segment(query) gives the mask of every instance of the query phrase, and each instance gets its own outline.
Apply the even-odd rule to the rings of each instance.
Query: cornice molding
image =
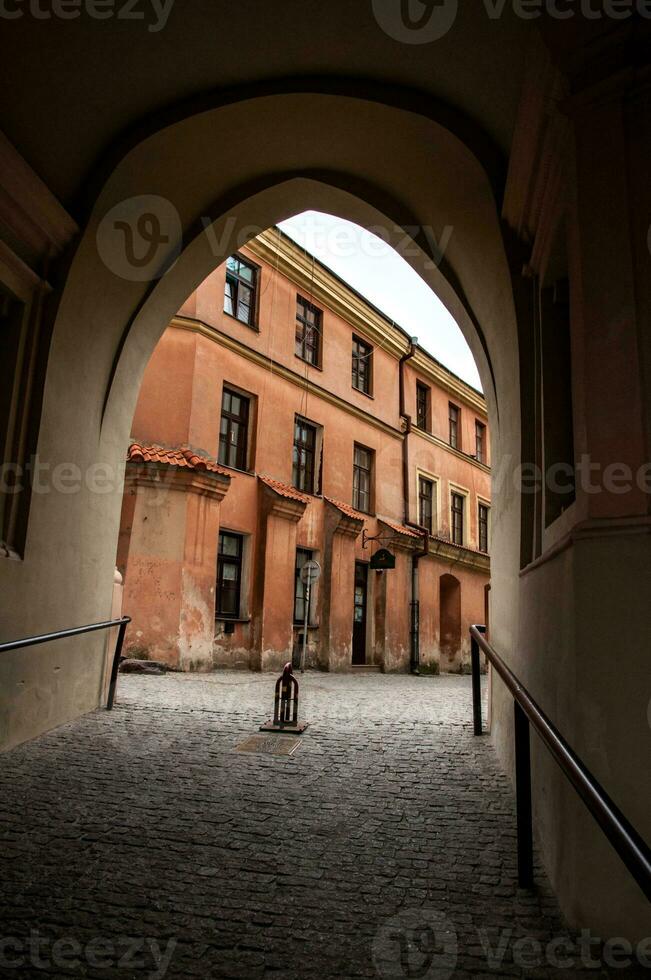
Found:
[[[391,535],[390,539],[388,543],[389,548],[407,553],[414,553],[421,550],[423,541],[421,537],[413,537],[401,534],[395,530],[394,523],[390,519],[386,520],[378,515],[378,523],[382,525]]]
[[[402,430],[395,428],[343,399],[272,359],[250,348],[226,334],[200,320],[177,316],[172,319],[170,326],[180,329],[194,331],[258,365],[266,369],[273,368],[274,375],[282,378],[312,395],[320,398],[397,439],[403,439]]]
[[[0,220],[10,228],[18,241],[33,255],[43,257],[60,252],[78,232],[78,226],[42,180],[35,173],[2,132],[0,130],[0,171],[4,177],[0,197]]]
[[[340,534],[346,537],[357,538],[363,529],[365,524],[364,520],[355,518],[342,512],[338,507],[326,498],[324,498],[325,505],[334,519],[332,526],[332,534]]]
[[[491,475],[491,468],[486,464],[480,462],[475,458],[451,446],[444,440],[437,436],[422,429],[413,426],[409,434],[410,435],[418,436],[427,441],[434,444],[438,448],[462,460],[466,463],[472,465],[488,475]]]
[[[166,489],[194,493],[221,501],[229,490],[231,483],[231,478],[218,473],[202,473],[197,471],[172,467],[166,464],[126,462],[125,488],[151,487],[157,490]]]
[[[647,534],[651,534],[651,515],[643,515],[624,517],[594,518],[582,521],[572,530],[572,535],[575,540],[583,540],[593,538]]]
[[[545,565],[576,544],[595,539],[607,539],[615,537],[644,536],[651,535],[651,515],[640,515],[631,517],[617,518],[594,518],[581,521],[577,524],[560,539],[549,547],[544,553],[520,570],[519,576],[524,577]]]
[[[291,281],[318,305],[320,303],[349,323],[351,327],[397,360],[410,350],[410,343],[404,332],[391,324],[388,320],[290,239],[273,229],[267,229],[244,246],[257,258],[267,263]],[[412,363],[427,381],[439,386],[487,417],[487,407],[483,396],[457,378],[419,348]]]
[[[436,538],[430,537],[430,546],[429,557],[432,557],[449,561],[454,564],[459,564],[485,574],[490,574],[490,556],[480,552],[476,552],[458,545]]]
[[[29,298],[39,288],[46,292],[51,292],[51,287],[4,242],[0,239],[0,280],[19,298],[24,302],[28,302]]]
[[[347,413],[373,426],[393,438],[404,439],[406,435],[402,428],[397,429],[341,398],[279,363],[252,349],[226,334],[200,320],[187,317],[175,316],[169,326],[179,329],[195,332],[260,366],[266,369],[273,368],[274,374]],[[440,438],[413,427],[410,434],[417,434],[443,451],[449,453],[489,474],[491,470],[488,466],[452,447]]]
[[[351,327],[398,359],[409,350],[409,344],[402,332],[391,328],[389,324],[333,275],[329,274],[317,261],[286,237],[272,229],[268,229],[247,243],[246,248],[289,279],[316,302],[322,303],[349,323]]]
[[[482,395],[467,386],[460,380],[449,374],[444,367],[430,360],[425,352],[419,349],[409,363],[424,379],[441,388],[451,395],[464,406],[470,408],[487,421],[488,417],[486,401]]]
[[[364,522],[361,523],[354,519],[345,515],[340,512],[338,524],[334,528],[333,533],[356,539],[359,535],[364,526]]]
[[[292,500],[281,495],[271,487],[262,483],[263,496],[266,502],[266,507],[265,512],[267,517],[272,516],[279,517],[294,523],[298,523],[304,515],[307,505],[304,501]]]

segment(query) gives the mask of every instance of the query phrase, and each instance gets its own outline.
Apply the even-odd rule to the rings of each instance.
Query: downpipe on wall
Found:
[[[423,546],[419,551],[412,555],[411,574],[410,627],[410,672],[415,675],[420,675],[420,616],[419,593],[419,560],[429,554],[429,530],[419,524],[411,521],[409,503],[409,473],[408,438],[412,430],[412,418],[405,410],[404,364],[415,355],[417,348],[417,338],[412,336],[409,349],[401,358],[399,364],[399,411],[401,419],[405,421],[405,428],[402,445],[402,471],[404,522],[405,526],[418,531],[423,537]]]

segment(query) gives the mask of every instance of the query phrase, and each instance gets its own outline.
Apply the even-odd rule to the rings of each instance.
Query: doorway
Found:
[[[440,633],[441,667],[447,670],[454,669],[458,666],[461,644],[461,588],[459,580],[450,574],[444,574],[440,580]]]
[[[366,664],[367,605],[368,579],[368,565],[363,562],[355,562],[355,569],[353,639],[352,664],[356,666],[362,666]]]

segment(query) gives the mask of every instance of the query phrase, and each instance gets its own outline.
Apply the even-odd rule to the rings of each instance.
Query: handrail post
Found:
[[[469,634],[514,698],[514,722],[517,814],[518,874],[519,884],[526,889],[533,886],[533,849],[531,783],[530,731],[532,726],[599,826],[646,896],[651,902],[651,848],[614,802],[513,672],[485,638],[485,627],[471,625]],[[476,694],[479,689],[477,668],[473,672],[473,704],[476,708]],[[473,667],[478,667],[478,652],[473,641]]]
[[[107,706],[107,710],[112,710],[114,702],[121,656],[125,634],[128,621],[125,620],[120,623],[112,667],[108,695]]]
[[[481,683],[480,654],[479,645],[475,637],[471,635],[471,659],[472,681],[473,715],[474,735],[479,736],[483,735],[481,692]],[[479,626],[475,627],[482,632],[486,630],[485,626]]]
[[[533,843],[532,820],[530,740],[530,726],[528,718],[518,702],[514,701],[515,772],[516,776],[517,847],[518,863],[518,880],[521,888],[528,889],[533,888]]]

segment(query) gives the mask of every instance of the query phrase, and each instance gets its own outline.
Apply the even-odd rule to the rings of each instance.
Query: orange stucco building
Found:
[[[448,371],[355,291],[275,228],[260,235],[210,275],[187,300],[162,337],[146,370],[132,427],[117,563],[124,577],[124,609],[132,618],[126,650],[190,671],[226,666],[276,670],[298,651],[308,617],[307,664],[335,671],[352,668],[464,670],[469,661],[468,624],[484,620],[489,571],[490,445],[485,402],[481,394]],[[300,569],[309,559],[318,562],[322,571],[308,603]],[[396,558],[394,569],[375,570],[374,556],[383,548]]]

